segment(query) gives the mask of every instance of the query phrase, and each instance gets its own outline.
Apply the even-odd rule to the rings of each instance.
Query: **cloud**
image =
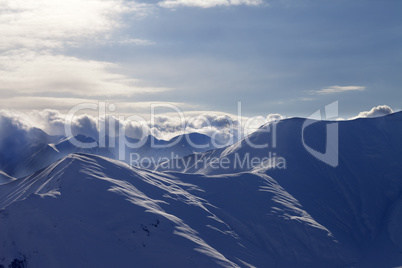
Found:
[[[31,163],[30,160],[36,161],[31,158],[34,153],[38,153],[43,148],[43,144],[48,144],[57,141],[57,137],[51,137],[46,134],[40,126],[54,129],[59,128],[64,128],[64,121],[62,116],[56,111],[43,111],[37,114],[36,120],[33,114],[13,113],[8,111],[0,110],[0,170],[4,170],[8,174],[18,177],[29,174],[33,171],[31,165],[25,163]],[[93,118],[83,115],[76,117],[72,125],[73,134],[77,134],[81,133],[88,136],[94,136],[97,132],[96,121],[93,121]],[[41,124],[35,124],[41,120]],[[48,159],[40,159],[46,162]]]
[[[124,30],[129,17],[131,21],[149,15],[158,7],[156,3],[150,4],[139,3],[135,1],[111,0],[40,0],[27,2],[20,0],[2,0],[0,4],[0,89],[2,95],[0,99],[0,107],[10,109],[30,110],[51,108],[66,111],[78,103],[91,102],[102,100],[124,102],[128,110],[141,109],[150,103],[129,103],[127,99],[145,99],[138,94],[153,94],[174,89],[159,86],[153,82],[139,80],[127,73],[127,66],[104,61],[85,59],[69,55],[63,55],[65,51],[73,47],[92,45],[101,46],[151,46],[155,44],[152,40],[143,39],[136,36],[120,36]],[[221,5],[253,5],[261,2],[254,0],[220,1],[194,1],[194,5],[212,6]],[[170,5],[189,3],[193,1],[171,1]]]
[[[174,8],[182,6],[192,7],[209,8],[219,6],[227,6],[246,5],[255,6],[260,5],[264,2],[261,0],[167,0],[157,3],[161,6],[167,8]]]
[[[366,88],[363,86],[330,86],[332,87],[325,88],[318,90],[309,91],[313,94],[318,94],[322,95],[327,94],[331,94],[344,92],[351,91],[364,91]]]
[[[26,125],[16,116],[12,114],[5,111],[1,111],[0,114],[0,141],[3,143],[7,138],[11,137],[20,136],[18,135],[14,135],[17,131],[24,132],[22,133],[26,134],[28,129],[29,129],[27,125]]]
[[[2,137],[0,134],[0,140],[3,140],[5,133],[9,136],[11,136],[4,130],[11,129],[15,132],[20,132],[27,136],[25,139],[29,139],[28,133],[34,129],[40,129],[51,135],[60,135],[65,136],[65,132],[66,116],[56,110],[47,109],[40,111],[36,110],[28,113],[20,112],[12,112],[5,110],[0,110],[1,128]],[[73,135],[83,134],[84,135],[93,137],[97,137],[98,133],[98,122],[93,116],[85,114],[75,116],[72,122],[71,127]]]
[[[128,45],[133,44],[141,46],[144,46],[155,45],[155,43],[149,40],[141,39],[135,38],[137,39],[129,38],[127,39],[125,39],[116,41],[116,43],[120,44],[121,45]]]
[[[0,114],[0,161],[1,169],[5,168],[4,167],[5,163],[9,162],[13,162],[15,158],[17,158],[19,153],[21,153],[22,149],[26,144],[27,139],[28,135],[28,127],[21,122],[17,118],[6,112],[2,111]]]
[[[9,97],[0,99],[0,107],[4,109],[23,111],[28,112],[32,110],[41,110],[54,109],[66,113],[77,105],[82,104],[91,104],[100,105],[102,102],[108,104],[117,104],[117,109],[119,113],[129,115],[134,113],[143,116],[149,116],[151,105],[155,105],[162,106],[167,104],[182,108],[195,107],[189,104],[176,102],[159,102],[155,101],[149,102],[145,101],[139,102],[122,101],[118,100],[108,101],[96,99],[76,98],[54,97]],[[99,113],[99,109],[92,109],[86,108],[81,111],[91,115],[95,115]]]
[[[192,112],[191,115],[176,116],[161,114],[156,116],[152,122],[146,118],[138,116],[131,118],[127,116],[115,115],[110,114],[102,117],[86,114],[80,114],[74,117],[71,123],[71,128],[73,135],[83,134],[98,139],[101,125],[106,125],[105,134],[109,134],[110,127],[114,127],[114,134],[118,134],[119,129],[125,132],[125,134],[133,138],[141,138],[151,134],[160,139],[168,140],[180,134],[198,132],[212,137],[223,144],[230,144],[258,129],[262,124],[285,118],[278,114],[269,115],[265,117],[261,116],[237,118],[237,117],[229,114],[215,113],[198,113]],[[7,110],[0,110],[0,117],[6,118],[15,125],[18,125],[20,129],[28,130],[34,128],[39,128],[51,135],[61,135],[65,136],[66,115],[56,110],[48,109],[43,110],[36,110],[29,112],[11,112]]]
[[[0,5],[0,50],[20,48],[28,48],[32,49],[45,48],[50,49],[61,48],[67,45],[77,45],[82,39],[93,40],[108,38],[108,33],[117,28],[122,27],[121,16],[128,13],[134,13],[138,16],[142,16],[151,10],[151,5],[137,3],[133,1],[109,0],[71,0],[67,1],[61,0],[37,0],[33,1],[13,0],[3,0]]]
[[[302,98],[298,98],[295,100],[306,101],[311,101],[316,100],[314,98],[306,97],[300,97]]]
[[[168,140],[178,135],[196,132],[210,136],[222,144],[231,144],[239,139],[242,134],[242,129],[239,129],[240,122],[233,116],[226,114],[201,113],[190,115],[184,115],[184,117],[175,116],[157,115],[152,123],[148,121],[148,126],[151,134],[160,139]]]
[[[133,79],[118,72],[122,69],[119,65],[106,62],[83,60],[78,58],[59,55],[54,55],[47,53],[41,53],[23,50],[6,53],[0,56],[0,91],[10,92],[9,95],[20,96],[35,96],[58,97],[62,96],[67,99],[73,97],[89,97],[95,99],[100,97],[105,98],[114,98],[123,99],[135,94],[154,93],[169,90],[166,88],[160,88],[144,86],[142,81]]]
[[[274,122],[284,119],[285,117],[279,114],[270,114],[266,117],[266,121],[269,122]]]
[[[369,118],[378,117],[386,115],[393,113],[393,111],[389,106],[385,105],[380,105],[376,107],[374,107],[369,111],[364,111],[359,113],[359,114],[355,117],[349,119],[364,118]]]
[[[153,5],[121,0],[40,0],[27,2],[20,0],[5,0],[0,2],[0,91],[2,95],[0,99],[0,107],[4,108],[25,110],[50,108],[68,110],[78,103],[91,102],[102,100],[124,101],[131,96],[142,94],[155,93],[171,89],[163,87],[148,86],[146,82],[132,77],[124,72],[124,66],[109,62],[78,58],[61,54],[67,48],[90,44],[101,45],[138,45],[142,46],[153,45],[153,41],[127,36],[121,38],[115,35],[119,29],[125,27],[124,17],[130,13],[130,20],[144,17],[153,12]],[[135,106],[142,106],[137,102]]]

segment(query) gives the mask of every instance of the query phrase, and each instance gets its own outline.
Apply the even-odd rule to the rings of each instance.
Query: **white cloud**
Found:
[[[118,73],[121,67],[115,64],[97,61],[83,60],[78,58],[59,55],[54,55],[47,53],[40,53],[24,50],[8,52],[0,56],[0,91],[10,92],[9,94],[24,96],[34,96],[38,94],[50,96],[62,95],[68,99],[68,96],[90,96],[91,98],[104,97],[116,97],[123,98],[140,93],[152,93],[169,90],[166,88],[157,88],[142,86],[142,81],[133,79]]]
[[[106,39],[111,31],[122,26],[120,19],[122,15],[129,12],[134,13],[138,16],[141,16],[148,12],[150,5],[140,4],[133,1],[111,0],[37,0],[33,1],[15,0],[2,0],[0,3],[0,50],[20,48],[29,48],[33,49],[44,48],[60,48],[69,44],[75,44],[83,39],[91,40]]]
[[[316,100],[314,98],[306,97],[302,97],[295,100],[306,101],[311,101]]]
[[[22,112],[13,112],[6,110],[0,110],[0,118],[3,125],[0,133],[5,133],[4,122],[11,124],[20,131],[28,132],[30,129],[37,128],[42,130],[51,135],[64,135],[65,118],[65,115],[55,110],[46,109],[41,111],[36,110],[28,113]],[[71,127],[73,135],[81,134],[89,136],[96,137],[98,132],[98,122],[93,116],[85,114],[75,116],[72,122]]]
[[[219,6],[243,5],[249,5],[253,6],[260,5],[264,2],[261,0],[167,0],[159,2],[159,5],[166,8],[175,8],[181,6],[193,7],[208,8]]]
[[[79,58],[62,54],[66,48],[90,44],[101,45],[136,45],[143,46],[154,45],[153,41],[126,35],[122,38],[115,38],[118,29],[125,27],[124,21],[125,15],[130,14],[130,19],[143,17],[154,11],[156,4],[145,4],[134,1],[114,0],[38,0],[34,1],[12,0],[0,0],[0,108],[26,110],[51,108],[66,111],[78,103],[101,100],[122,101],[128,112],[132,112],[134,107],[142,109],[150,103],[127,102],[127,98],[141,94],[157,93],[171,89],[163,87],[151,86],[145,81],[135,79],[128,74],[124,74],[124,67],[114,63]],[[256,5],[263,2],[259,0],[240,0],[182,1],[161,1],[160,5],[189,5],[207,7],[223,5]],[[182,107],[186,104],[176,104]]]
[[[128,36],[121,39],[115,38],[114,34],[117,29],[124,27],[123,16],[129,13],[131,18],[138,18],[146,15],[153,10],[152,5],[122,0],[37,0],[33,1],[13,0],[2,0],[0,4],[0,75],[0,107],[29,110],[33,109],[54,108],[67,110],[78,103],[103,99],[124,100],[131,96],[146,93],[154,93],[169,90],[161,87],[150,87],[144,82],[123,73],[123,66],[114,63],[84,59],[60,54],[67,47],[91,43],[98,45],[112,44],[131,45],[152,45],[153,41]]]
[[[316,94],[324,95],[325,94],[331,94],[343,92],[352,91],[364,91],[366,88],[363,86],[330,86],[332,87],[325,88],[318,90],[310,91],[311,93]]]
[[[142,39],[138,39],[128,38],[129,39],[124,39],[116,42],[119,44],[124,45],[128,45],[132,44],[136,45],[143,46],[155,45],[155,43],[149,40]]]
[[[241,118],[228,114],[216,113],[200,113],[192,112],[191,115],[183,115],[184,117],[168,115],[164,114],[156,115],[152,125],[149,118],[142,118],[138,116],[134,120],[130,121],[127,116],[120,117],[119,115],[109,113],[106,117],[99,117],[88,114],[80,114],[74,117],[72,123],[72,132],[74,135],[81,134],[98,138],[99,127],[101,122],[106,122],[107,129],[109,129],[109,118],[113,118],[115,129],[123,129],[126,135],[136,138],[141,138],[142,133],[146,135],[151,134],[160,139],[168,140],[180,134],[198,132],[212,137],[221,143],[229,145],[246,135],[250,134],[264,124],[273,120],[283,119],[284,117],[278,114],[269,115],[265,117],[259,116],[249,118],[245,117]],[[39,128],[51,135],[65,135],[66,115],[56,110],[47,109],[43,110],[36,110],[29,112],[11,112],[7,110],[0,110],[0,118],[5,118],[22,129],[26,130],[34,127]],[[184,118],[184,129],[182,123]]]
[[[389,106],[385,105],[380,105],[376,107],[374,107],[369,111],[364,111],[359,113],[356,117],[351,118],[349,119],[364,118],[369,118],[382,116],[387,115],[393,113],[393,111]]]
[[[148,119],[151,105],[156,105],[160,106],[169,105],[173,105],[181,109],[188,108],[193,108],[193,105],[176,102],[158,102],[154,101],[150,102],[146,101],[140,102],[120,101],[122,100],[114,101],[108,101],[96,99],[80,98],[50,97],[37,97],[33,96],[31,97],[9,97],[0,99],[0,107],[4,109],[16,111],[28,112],[32,110],[42,110],[51,109],[58,110],[61,112],[66,113],[78,104],[83,104],[87,103],[99,105],[100,102],[104,102],[108,104],[115,104],[117,107],[118,114],[129,115],[136,114]],[[98,110],[84,109],[82,111],[91,115],[95,115],[99,113]]]
[[[266,122],[275,122],[280,120],[285,119],[285,117],[279,114],[269,114],[266,118]]]

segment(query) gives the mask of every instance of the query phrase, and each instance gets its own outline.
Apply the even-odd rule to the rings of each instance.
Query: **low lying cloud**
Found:
[[[369,118],[378,117],[386,115],[393,113],[393,111],[389,106],[385,105],[380,105],[376,107],[374,107],[369,111],[364,111],[359,113],[359,114],[355,117],[349,119],[364,118]]]
[[[19,112],[12,112],[4,110],[0,110],[0,116],[1,124],[0,137],[11,136],[6,132],[7,126],[12,126],[13,131],[25,132],[28,133],[33,129],[40,129],[50,135],[58,135],[65,136],[65,115],[55,110],[46,109],[42,111],[33,111],[29,113]],[[98,133],[98,122],[92,116],[83,114],[85,115],[77,115],[72,122],[71,126],[72,132],[75,135],[81,134],[93,137],[97,137]]]
[[[266,120],[268,123],[278,121],[284,119],[285,119],[285,117],[279,114],[269,114],[266,118]]]
[[[31,129],[38,128],[51,135],[66,136],[65,125],[71,123],[71,131],[73,135],[81,134],[92,137],[96,139],[103,135],[116,136],[120,134],[124,134],[130,137],[139,139],[147,136],[152,135],[159,139],[169,140],[178,135],[196,132],[208,135],[223,144],[234,142],[250,134],[255,131],[263,125],[285,119],[285,117],[279,114],[270,114],[266,116],[242,117],[240,118],[233,115],[215,112],[192,112],[188,114],[175,115],[159,114],[154,116],[152,120],[148,118],[138,115],[125,115],[107,114],[100,117],[88,114],[76,114],[69,123],[65,114],[57,110],[49,109],[37,110],[29,112],[17,112],[6,110],[0,110],[0,140],[7,136],[14,136],[9,134],[8,131],[18,129],[27,134]],[[380,105],[368,111],[361,112],[358,116],[349,119],[373,117],[383,116],[394,112],[388,105]]]
[[[159,2],[159,5],[166,8],[176,8],[182,6],[192,7],[209,8],[219,6],[229,6],[244,5],[255,6],[260,5],[264,2],[261,0],[167,0]]]
[[[366,88],[363,86],[330,86],[332,87],[325,88],[318,90],[311,91],[312,94],[318,94],[322,95],[327,94],[331,94],[344,92],[353,91],[364,91]]]
[[[278,114],[267,115],[266,117],[260,116],[249,118],[238,118],[229,114],[215,113],[201,113],[197,115],[170,116],[166,115],[157,115],[151,120],[137,116],[107,115],[99,118],[95,116],[86,114],[81,114],[73,117],[71,121],[71,131],[73,135],[83,134],[97,139],[101,136],[105,135],[116,136],[114,135],[124,134],[130,137],[139,139],[147,136],[152,135],[159,139],[168,140],[178,135],[196,132],[210,136],[221,144],[231,144],[257,130],[261,125],[285,118]],[[51,135],[66,135],[65,127],[68,122],[66,119],[66,115],[56,110],[46,109],[44,110],[36,110],[29,112],[12,112],[4,110],[0,110],[0,117],[16,126],[20,129],[27,130],[34,128],[39,128]]]

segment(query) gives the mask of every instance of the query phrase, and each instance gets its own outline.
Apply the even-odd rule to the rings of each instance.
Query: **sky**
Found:
[[[147,114],[151,103],[172,104],[189,113],[216,112],[235,114],[240,100],[244,116],[279,114],[286,116],[307,116],[335,101],[339,102],[339,117],[350,118],[379,105],[387,105],[395,111],[401,110],[402,58],[402,2],[398,0],[375,1],[367,0],[344,1],[314,0],[171,0],[150,1],[96,0],[37,0],[33,1],[11,0],[0,0],[0,109],[23,112],[35,110],[52,109],[65,113],[79,103],[104,101],[116,105],[115,113],[136,114]]]

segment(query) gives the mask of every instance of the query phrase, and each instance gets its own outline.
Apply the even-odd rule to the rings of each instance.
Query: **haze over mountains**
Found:
[[[323,268],[402,268],[402,71],[402,1],[202,0],[0,0],[0,268],[140,268],[236,267]]]
[[[217,142],[213,143],[210,137],[203,134],[194,133],[177,136],[168,141],[158,139],[152,136],[148,136],[141,140],[124,136],[120,137],[112,137],[106,136],[104,146],[100,146],[99,142],[92,137],[85,136],[80,134],[73,137],[55,136],[51,136],[38,129],[34,129],[23,133],[21,137],[9,135],[3,139],[3,147],[10,146],[8,150],[2,151],[0,159],[0,169],[2,169],[8,174],[17,177],[26,176],[45,167],[58,160],[72,153],[88,153],[108,157],[112,159],[120,159],[128,163],[132,160],[137,160],[138,157],[152,159],[152,162],[142,161],[142,164],[151,168],[160,161],[165,161],[173,157],[181,157],[192,154],[196,152],[202,152],[216,148],[214,145],[220,145]],[[72,139],[81,144],[95,144],[89,148],[83,148],[72,142]],[[131,158],[131,154],[136,154]]]
[[[166,266],[233,267],[396,267],[402,265],[402,238],[400,228],[402,224],[402,111],[383,117],[334,122],[318,121],[303,130],[303,118],[284,119],[276,124],[275,148],[271,131],[267,131],[272,125],[265,125],[248,137],[254,145],[270,144],[264,148],[255,148],[244,140],[225,148],[212,149],[207,152],[192,150],[188,143],[178,142],[173,149],[185,158],[171,160],[189,164],[184,168],[161,162],[156,171],[131,166],[113,159],[115,152],[98,149],[82,150],[72,147],[67,138],[46,136],[41,131],[25,132],[30,137],[39,137],[48,143],[41,146],[22,144],[33,151],[22,149],[13,153],[9,163],[2,157],[2,169],[18,171],[26,167],[25,171],[52,161],[48,166],[30,175],[16,180],[4,173],[0,190],[0,265],[18,267],[102,267],[119,266],[162,267]],[[306,150],[305,145],[325,153],[326,126],[339,123],[339,164],[333,167],[317,159]],[[250,158],[284,158],[285,166],[263,163],[253,166],[231,166],[237,158],[243,159]],[[140,154],[161,156],[167,154],[167,150],[152,151],[144,150]],[[190,135],[193,142],[209,142],[208,136]],[[214,167],[224,158],[230,159],[229,166]],[[78,136],[81,142],[94,142],[92,138]],[[13,168],[11,163],[19,163],[17,159],[25,159]]]

